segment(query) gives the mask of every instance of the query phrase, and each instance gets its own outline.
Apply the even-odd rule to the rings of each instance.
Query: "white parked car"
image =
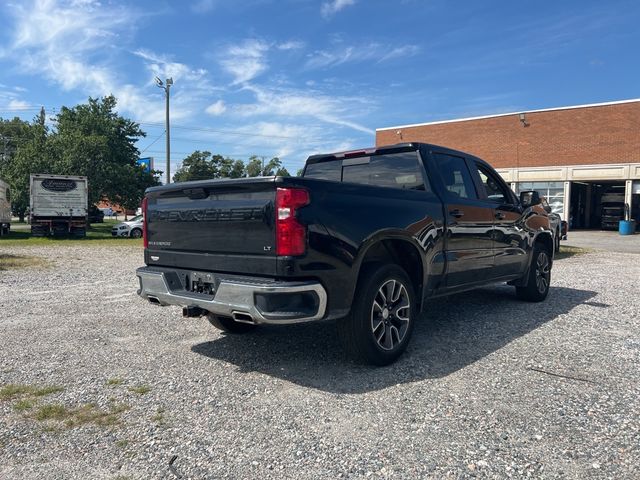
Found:
[[[124,237],[141,238],[143,234],[143,215],[138,215],[128,221],[122,222],[115,225],[112,229],[112,236],[117,237]]]

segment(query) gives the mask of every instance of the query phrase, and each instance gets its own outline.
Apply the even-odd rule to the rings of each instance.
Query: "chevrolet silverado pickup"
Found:
[[[245,333],[260,325],[335,320],[345,349],[358,361],[383,366],[396,360],[406,348],[426,300],[490,284],[508,282],[522,300],[539,302],[548,296],[555,241],[547,213],[541,206],[539,192],[527,191],[517,197],[489,164],[469,154],[434,145],[418,143],[405,143],[371,149],[309,156],[301,177],[268,177],[176,183],[148,189],[143,204],[144,267],[137,269],[140,296],[159,305],[180,305],[186,317],[206,316],[214,326],[229,333]]]

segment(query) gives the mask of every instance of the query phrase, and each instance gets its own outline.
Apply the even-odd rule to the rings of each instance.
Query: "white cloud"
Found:
[[[278,44],[276,48],[279,50],[287,51],[290,50],[296,50],[304,48],[305,44],[304,42],[300,41],[295,41],[289,40],[291,41],[284,42],[280,44]]]
[[[16,109],[14,110],[26,109],[30,107],[30,105],[26,102],[21,100],[13,99],[8,104],[9,109]]]
[[[195,13],[207,13],[211,11],[215,8],[217,4],[216,0],[199,0],[191,5],[191,10]]]
[[[382,56],[378,61],[378,63],[397,58],[414,56],[419,53],[420,49],[417,45],[405,45],[400,47],[396,47],[392,49],[387,53]]]
[[[323,17],[327,18],[335,14],[341,10],[348,6],[354,5],[356,3],[355,0],[331,0],[324,2],[321,6],[321,13]]]
[[[171,78],[175,81],[200,81],[205,79],[207,72],[205,69],[193,69],[186,64],[170,60],[167,56],[155,53],[145,49],[138,49],[132,53],[145,60],[147,69],[152,73],[152,78],[157,76],[162,79]]]
[[[225,112],[227,108],[223,100],[219,100],[210,105],[205,109],[206,113],[207,113],[213,116],[217,116],[221,115]]]
[[[311,69],[332,67],[351,62],[375,61],[377,63],[383,62],[397,58],[417,55],[420,49],[415,45],[407,45],[396,47],[389,46],[376,43],[369,43],[369,44],[357,46],[350,46],[330,51],[324,50],[320,50],[310,54],[305,66]]]
[[[42,0],[24,4],[13,4],[9,10],[14,21],[10,36],[11,40],[10,48],[3,49],[23,72],[41,76],[58,85],[65,91],[79,91],[86,95],[97,96],[113,94],[117,97],[119,110],[131,114],[137,121],[162,121],[164,114],[161,92],[151,87],[154,76],[173,76],[175,83],[187,87],[173,95],[172,119],[186,118],[194,108],[198,97],[211,87],[206,81],[206,70],[196,69],[146,50],[137,50],[134,54],[143,60],[149,75],[144,84],[138,85],[124,81],[114,59],[123,53],[127,35],[133,30],[143,14],[133,8],[87,0]]]
[[[361,99],[339,97],[334,95],[328,95],[317,92],[310,93],[291,90],[280,90],[268,89],[252,85],[248,85],[244,88],[254,93],[256,97],[256,102],[252,104],[236,105],[233,112],[242,116],[273,115],[285,117],[304,117],[313,118],[328,123],[345,127],[369,134],[375,134],[374,130],[363,125],[351,119],[350,109],[357,103],[367,103]],[[355,110],[362,114],[364,109],[360,108]]]
[[[269,45],[261,40],[249,39],[238,45],[233,45],[228,48],[220,63],[223,68],[234,77],[233,84],[243,84],[253,79],[262,73],[267,69],[267,65],[265,57],[266,53],[269,49]]]

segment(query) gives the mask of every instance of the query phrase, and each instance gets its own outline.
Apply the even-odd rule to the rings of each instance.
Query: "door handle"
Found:
[[[495,216],[496,219],[501,220],[505,219],[505,214],[501,212],[496,212],[494,216]]]
[[[454,209],[449,212],[449,214],[453,217],[457,218],[461,218],[464,214],[464,212],[458,209]]]

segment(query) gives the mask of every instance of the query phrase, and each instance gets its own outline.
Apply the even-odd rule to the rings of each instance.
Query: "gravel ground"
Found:
[[[598,250],[604,250],[623,253],[631,253],[640,254],[640,234],[628,235],[621,235],[616,231],[580,230],[573,230],[568,233],[568,240],[562,241],[562,245]]]
[[[8,252],[53,258],[55,265],[45,270],[25,269],[0,272],[0,329],[1,335],[0,386],[12,383],[28,386],[57,385],[64,390],[35,398],[33,408],[18,412],[20,398],[0,400],[0,479],[71,479],[171,479],[170,459],[181,478],[492,478],[501,477],[590,478],[638,478],[640,474],[640,301],[639,297],[640,255],[601,252],[559,260],[554,267],[553,287],[547,302],[535,305],[517,302],[509,286],[492,287],[430,303],[405,356],[394,366],[378,369],[351,364],[340,351],[332,323],[262,328],[245,336],[224,336],[202,319],[182,319],[179,308],[154,306],[137,298],[134,268],[141,264],[141,249],[125,247],[50,247],[33,249],[13,248]],[[93,404],[104,412],[116,404],[128,410],[113,415],[114,425],[99,425],[91,421],[69,426],[57,420],[36,420],[34,412],[46,404],[61,404],[71,409]]]

